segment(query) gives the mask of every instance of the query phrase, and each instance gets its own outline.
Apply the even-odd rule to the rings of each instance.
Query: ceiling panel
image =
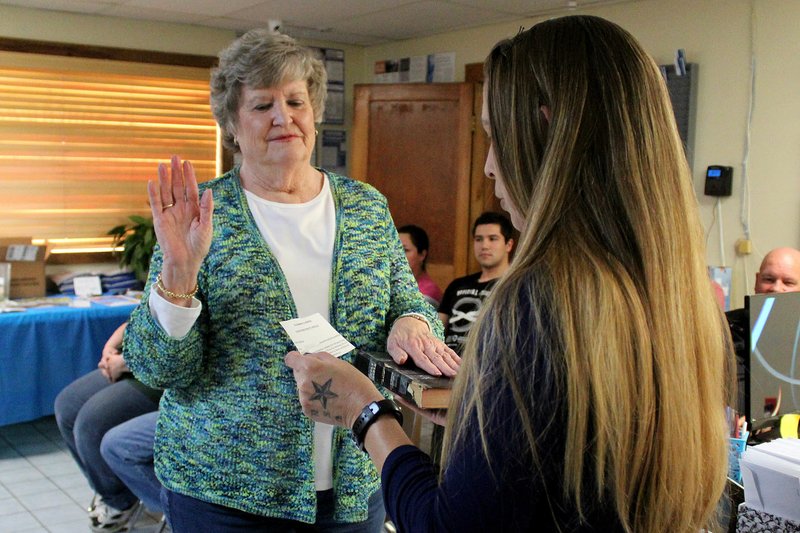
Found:
[[[544,14],[569,13],[577,6],[633,2],[639,0],[0,0],[0,4],[75,13],[97,14],[136,19],[193,24],[242,32],[257,26],[266,26],[270,20],[281,20],[281,29],[294,37],[366,46],[418,37]]]

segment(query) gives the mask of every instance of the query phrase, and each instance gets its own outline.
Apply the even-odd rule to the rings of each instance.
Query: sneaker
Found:
[[[162,516],[158,523],[156,529],[155,527],[154,533],[171,533],[171,529],[167,523],[166,516]]]
[[[100,497],[95,504],[95,508],[90,514],[90,527],[93,532],[98,533],[114,533],[125,530],[133,518],[138,516],[142,506],[141,501],[138,501],[127,509],[123,510],[119,510],[106,504]]]
[[[99,494],[95,493],[94,493],[93,497],[87,509],[87,510],[89,514],[90,518],[96,516],[96,508],[97,504],[100,499],[100,498]]]

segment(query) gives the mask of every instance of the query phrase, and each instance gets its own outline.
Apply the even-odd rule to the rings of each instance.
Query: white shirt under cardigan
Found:
[[[329,302],[331,271],[335,233],[335,207],[327,177],[324,177],[321,192],[307,203],[291,204],[267,201],[245,190],[248,205],[262,236],[280,265],[289,286],[299,317],[319,313],[329,322]],[[169,336],[176,339],[184,338],[200,315],[202,303],[194,298],[189,308],[174,305],[160,296],[156,290],[151,290],[149,300],[151,314]],[[314,429],[314,443],[315,487],[317,491],[332,489],[332,444],[333,426],[316,422]]]

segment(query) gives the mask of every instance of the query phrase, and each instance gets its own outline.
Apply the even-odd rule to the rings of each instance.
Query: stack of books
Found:
[[[410,361],[401,365],[396,364],[389,354],[384,352],[357,350],[353,365],[357,368],[374,382],[422,409],[438,409],[447,408],[451,391],[453,379],[440,376],[433,376],[420,369]]]

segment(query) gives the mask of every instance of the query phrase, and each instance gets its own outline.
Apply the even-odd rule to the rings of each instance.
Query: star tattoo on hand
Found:
[[[315,394],[311,398],[312,401],[318,400],[322,403],[323,409],[327,409],[327,403],[328,399],[335,398],[339,395],[330,390],[332,383],[332,378],[326,382],[322,385],[312,381],[313,385],[315,389]]]

